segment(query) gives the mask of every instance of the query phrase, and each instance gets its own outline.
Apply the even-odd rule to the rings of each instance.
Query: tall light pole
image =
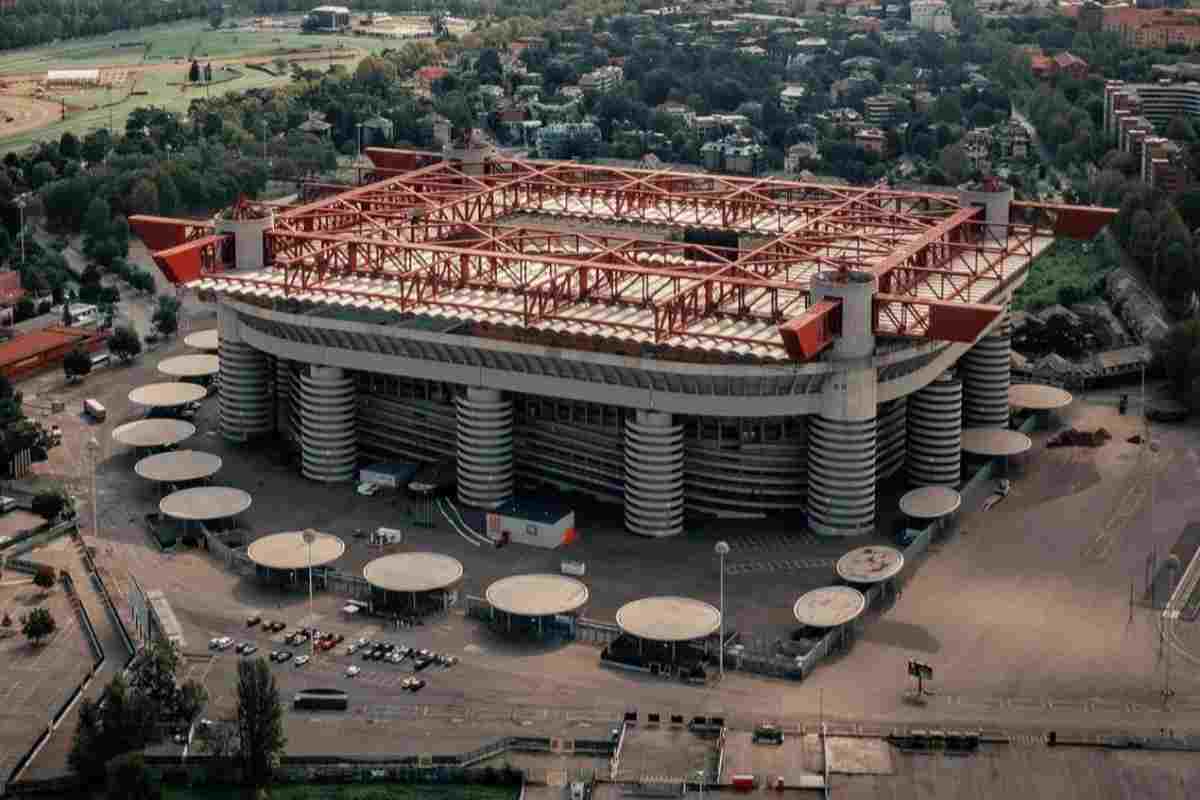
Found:
[[[24,192],[16,198],[15,202],[19,209],[19,238],[21,254],[21,262],[23,268],[25,266],[24,223],[24,210],[27,204],[27,196]]]
[[[725,619],[724,596],[724,578],[725,570],[724,565],[725,557],[730,551],[730,545],[722,539],[715,544],[715,552],[719,557],[720,579],[720,612],[719,671],[719,678],[723,681],[724,673],[724,625]]]
[[[302,537],[307,547],[308,577],[309,601],[309,614],[310,622],[313,618],[313,585],[312,562],[312,545],[317,536],[317,532],[310,528],[303,531]],[[315,637],[310,636],[311,654],[315,659],[316,651],[316,644]]]
[[[91,494],[93,518],[93,535],[98,541],[99,537],[98,516],[97,471],[97,464],[100,451],[100,444],[95,436],[89,439],[87,445],[91,458]]]
[[[699,790],[699,800],[703,800],[704,785],[706,773],[705,769],[695,770],[694,775],[697,779]]]

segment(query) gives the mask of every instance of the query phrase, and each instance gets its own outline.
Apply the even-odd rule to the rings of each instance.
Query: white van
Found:
[[[84,401],[83,407],[84,413],[91,417],[95,422],[103,422],[106,418],[106,408],[97,400],[90,398]]]

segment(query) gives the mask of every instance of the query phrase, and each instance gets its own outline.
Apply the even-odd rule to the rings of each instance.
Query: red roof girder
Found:
[[[211,234],[214,226],[210,221],[181,218],[174,218],[149,215],[133,215],[128,218],[131,229],[146,245],[152,251],[168,249],[197,238]]]

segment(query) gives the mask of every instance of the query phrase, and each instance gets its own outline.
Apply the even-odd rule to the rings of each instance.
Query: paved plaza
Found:
[[[205,681],[214,700],[210,716],[231,715],[237,657],[206,652],[207,639],[220,634],[245,638],[244,616],[255,611],[297,626],[308,621],[353,637],[383,638],[458,656],[463,662],[452,669],[423,672],[429,686],[414,696],[397,686],[411,671],[404,665],[360,664],[339,653],[322,655],[309,667],[274,666],[285,696],[302,687],[334,686],[351,691],[351,713],[340,716],[288,713],[287,726],[292,752],[319,753],[345,747],[376,753],[462,751],[519,731],[603,736],[629,708],[665,714],[719,713],[743,728],[768,718],[798,726],[824,719],[868,731],[886,732],[894,725],[1000,729],[1036,741],[1047,730],[1152,732],[1200,728],[1200,683],[1179,652],[1169,679],[1176,694],[1164,711],[1161,696],[1167,658],[1159,656],[1158,613],[1144,602],[1147,556],[1167,553],[1199,510],[1196,428],[1163,428],[1154,434],[1159,446],[1151,468],[1145,450],[1124,442],[1138,424],[1102,396],[1076,402],[1063,421],[1081,428],[1107,427],[1115,438],[1099,450],[1043,447],[1049,433],[1035,433],[1033,451],[1014,466],[1014,492],[988,513],[965,507],[956,532],[918,561],[893,605],[869,615],[851,651],[825,662],[802,683],[769,680],[731,671],[720,685],[698,688],[601,667],[595,647],[513,644],[456,612],[416,629],[386,630],[378,620],[347,618],[340,610],[345,598],[318,593],[311,612],[305,594],[266,589],[252,579],[231,574],[203,551],[158,552],[141,520],[158,502],[154,486],[135,475],[136,454],[111,442],[110,429],[136,416],[125,399],[130,386],[155,380],[155,362],[182,349],[173,345],[145,355],[136,365],[102,370],[78,387],[63,387],[60,374],[35,377],[26,391],[36,396],[66,395],[68,411],[50,418],[64,427],[64,443],[38,471],[68,479],[89,521],[86,438],[94,434],[102,448],[99,468],[100,536],[90,539],[113,593],[122,599],[133,574],[146,590],[164,590],[184,630],[188,674]],[[588,617],[609,621],[624,602],[652,594],[678,594],[719,603],[715,541],[728,540],[727,623],[749,636],[767,639],[791,632],[791,605],[802,592],[832,583],[838,556],[871,540],[825,541],[791,528],[787,520],[708,522],[673,540],[644,540],[622,532],[618,507],[575,502],[582,540],[559,551],[475,546],[446,527],[414,528],[400,497],[359,498],[350,486],[326,487],[303,481],[275,450],[230,447],[216,434],[216,402],[209,400],[198,417],[199,433],[184,446],[214,453],[224,460],[215,482],[248,490],[255,500],[243,520],[254,536],[312,527],[343,537],[349,548],[334,566],[352,574],[373,558],[392,552],[433,551],[451,555],[465,564],[463,591],[479,595],[492,580],[514,573],[556,571],[563,557],[587,562]],[[920,705],[909,703],[905,663],[916,656],[934,666],[933,694]],[[404,544],[373,548],[352,534],[382,525],[405,529]],[[77,409],[83,396],[99,396],[110,416],[101,426],[82,422]],[[1179,623],[1177,640],[1200,644],[1194,623]],[[880,503],[893,510],[900,491],[889,486]],[[255,631],[262,652],[281,645]],[[364,668],[356,679],[343,676],[350,662]]]

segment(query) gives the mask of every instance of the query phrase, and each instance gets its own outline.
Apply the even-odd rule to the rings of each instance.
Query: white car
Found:
[[[310,660],[310,656],[306,655],[302,655],[295,658],[294,663],[295,667],[302,667],[306,665]]]
[[[357,676],[361,671],[359,667],[352,665],[348,666],[345,673],[346,677],[351,678]]]
[[[380,487],[378,484],[371,482],[362,482],[358,484],[356,491],[360,496],[373,496],[378,492]]]
[[[233,646],[234,641],[231,637],[225,636],[215,638],[210,641],[210,647],[219,650],[225,650]]]

